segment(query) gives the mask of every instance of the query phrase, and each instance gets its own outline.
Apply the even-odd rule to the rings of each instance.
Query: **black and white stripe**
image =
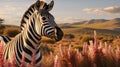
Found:
[[[8,43],[11,39],[9,37],[1,35],[0,37],[0,41],[2,41],[6,43]]]
[[[25,53],[25,63],[31,63],[32,59],[32,55],[35,51],[36,55],[35,62],[36,67],[37,65],[38,67],[41,61],[42,57],[40,50],[40,41],[42,36],[45,36],[56,40],[57,41],[61,40],[63,36],[63,32],[62,31],[57,25],[54,20],[54,17],[48,12],[52,9],[54,2],[55,1],[51,1],[51,3],[49,4],[44,3],[46,2],[40,1],[39,0],[31,6],[24,15],[21,22],[21,29],[22,29],[21,33],[20,33],[14,38],[6,44],[3,52],[4,56],[5,61],[6,60],[10,60],[8,61],[12,62],[12,58],[10,57],[14,57],[11,55],[15,54],[15,60],[17,65],[19,66],[21,64],[22,58],[22,54]]]

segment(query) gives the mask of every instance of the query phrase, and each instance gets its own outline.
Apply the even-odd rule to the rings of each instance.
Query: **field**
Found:
[[[42,49],[43,53],[43,57],[42,62],[40,66],[41,67],[120,67],[120,47],[117,45],[113,47],[112,46],[111,44],[103,43],[98,42],[96,33],[94,30],[94,43],[93,41],[89,41],[90,43],[90,45],[86,44],[88,43],[81,44],[73,43],[74,42],[69,42],[69,45],[67,42],[63,42],[63,41],[53,44],[46,44],[47,47],[48,48],[42,47],[45,49]],[[0,66],[3,67],[9,67],[7,66],[15,67],[15,65],[14,58],[12,64],[8,62],[6,63],[2,58],[2,50],[4,47],[2,42],[1,41],[0,52]],[[29,63],[28,66],[30,67],[34,67],[34,58],[35,58],[33,54],[33,60],[30,65]],[[21,67],[24,67],[25,63],[24,65],[24,53],[23,55],[23,61],[21,65]],[[47,51],[47,48],[50,49],[50,50]],[[12,56],[14,57],[14,55]],[[51,52],[48,52],[49,51]]]

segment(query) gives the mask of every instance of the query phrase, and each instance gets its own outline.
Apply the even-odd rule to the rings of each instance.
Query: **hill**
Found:
[[[116,18],[108,20],[102,19],[94,19],[87,21],[85,21],[87,20],[78,22],[71,24],[66,24],[69,25],[69,28],[65,27],[66,26],[62,27],[65,33],[69,33],[79,35],[88,34],[92,34],[95,29],[99,34],[100,35],[108,35],[108,34],[113,36],[117,36],[120,35],[120,18]]]
[[[116,30],[117,28],[117,31],[120,27],[120,18],[115,18],[110,20],[100,19],[94,19],[87,21],[82,24],[76,24],[74,23],[75,28],[76,27],[89,28],[102,29]]]
[[[101,19],[91,19],[93,20],[86,21],[85,24],[92,24],[98,22],[98,23],[102,23],[107,21],[109,20]]]

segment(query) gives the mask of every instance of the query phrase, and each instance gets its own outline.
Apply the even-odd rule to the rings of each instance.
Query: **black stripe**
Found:
[[[26,39],[26,43],[31,47],[34,49],[35,49],[35,48],[32,44],[28,39]]]
[[[23,44],[21,37],[20,37],[18,45],[21,52],[22,52],[21,44],[22,46]]]
[[[12,40],[8,37],[4,37],[8,40],[6,41],[8,41]]]
[[[40,36],[39,35],[37,35],[37,33],[35,31],[32,30],[33,27],[29,27],[29,30],[30,30],[31,34],[35,37],[35,39],[40,40]],[[36,35],[37,35],[37,36]],[[37,36],[38,36],[38,37]]]
[[[44,27],[46,25],[49,25],[49,23],[44,23]]]
[[[33,22],[35,22],[35,19],[37,18],[33,18]]]
[[[32,56],[32,52],[26,48],[22,45],[22,49],[23,47],[24,52]],[[25,61],[31,63],[31,61],[29,59],[25,58]]]
[[[47,35],[49,35],[54,32],[52,31],[51,31],[47,33],[49,34]]]
[[[6,36],[2,36],[2,37],[6,44],[8,41],[5,37]]]
[[[24,28],[24,24],[26,24],[25,20],[23,19],[22,19],[21,23],[20,27],[21,25],[21,29]]]
[[[51,26],[46,26],[48,25],[44,26],[44,29],[49,28]]]
[[[29,48],[23,47],[24,52],[25,52],[31,56],[32,56],[32,52],[28,49]]]
[[[41,36],[44,32],[43,31],[44,27],[42,24],[41,31]]]
[[[38,59],[37,59],[35,63],[36,63],[37,65],[38,61],[39,63],[42,58],[42,53]]]
[[[29,18],[26,14],[24,17],[28,19],[29,19]]]
[[[44,22],[48,22],[46,19]]]
[[[25,28],[23,24],[21,26],[20,24],[20,29],[23,30]]]
[[[15,48],[16,52],[15,50],[15,55],[18,55],[16,56],[16,60],[17,60],[19,64],[21,64],[20,60],[18,58],[22,59],[22,56],[19,51],[19,44],[17,40],[16,44],[17,44]]]
[[[31,16],[32,15],[30,11],[27,11],[27,13]]]
[[[40,50],[39,48],[36,53],[37,55]]]
[[[31,61],[25,57],[25,61],[29,63],[31,63]]]
[[[29,33],[31,32],[33,31],[31,31],[29,32],[28,33],[28,37],[35,43],[37,43],[33,38],[31,35],[33,35]]]
[[[21,63],[17,56],[16,55],[16,60],[17,60],[20,65]]]
[[[23,19],[21,23],[24,24],[22,23],[26,24],[25,20]]]
[[[50,29],[47,28],[46,32],[53,29],[54,28],[48,28]]]
[[[32,52],[26,48],[22,45],[23,51],[26,53],[31,55],[32,57]],[[30,63],[31,61],[25,57],[25,61]]]
[[[35,24],[33,23],[35,22],[33,18],[33,22],[31,22],[31,25],[34,29]]]
[[[4,57],[6,54],[6,57],[4,58],[8,59],[8,55],[9,49],[7,47],[4,52]]]
[[[33,13],[34,12],[32,8],[34,7],[31,7],[27,10]]]
[[[17,40],[17,45],[16,44],[17,48],[16,46],[17,52],[17,53],[20,59],[22,59],[22,56],[19,50],[19,45],[18,44],[19,44]]]
[[[22,47],[25,53],[30,54],[32,57],[32,52],[26,48],[22,45]],[[25,61],[30,63],[31,61],[25,57]]]
[[[17,46],[13,49],[15,49],[16,61],[18,61],[18,64],[21,64],[21,61],[17,58],[23,59],[21,58],[20,57],[17,47],[18,49],[18,46]],[[19,42],[15,43],[18,44],[18,43]]]

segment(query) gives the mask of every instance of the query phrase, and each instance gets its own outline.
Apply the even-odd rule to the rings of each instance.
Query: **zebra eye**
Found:
[[[46,20],[46,18],[44,17],[42,17],[42,20]]]

